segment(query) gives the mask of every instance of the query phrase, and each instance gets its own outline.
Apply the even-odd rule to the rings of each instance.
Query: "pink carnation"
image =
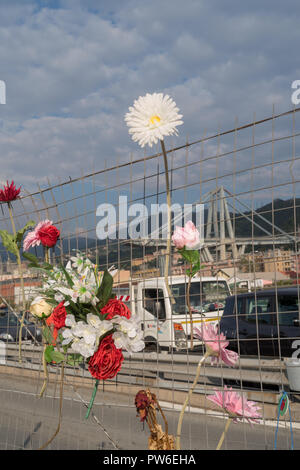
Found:
[[[243,418],[250,423],[257,423],[261,417],[260,409],[256,403],[252,401],[245,400],[242,396],[237,393],[230,388],[229,389],[225,386],[223,391],[216,391],[214,395],[207,396],[207,399],[211,401],[225,410],[235,423]]]
[[[233,366],[237,361],[239,356],[236,352],[226,349],[229,343],[223,333],[218,334],[218,330],[217,326],[209,325],[203,325],[199,328],[195,327],[193,331],[197,337],[205,342],[206,349],[210,354],[212,363],[215,362],[219,362],[220,358],[227,366]]]
[[[178,226],[176,227],[172,237],[172,240],[175,246],[179,249],[186,247],[188,249],[192,249],[199,245],[200,241],[200,237],[199,232],[196,228],[192,221],[188,221],[183,228]]]
[[[51,221],[47,219],[43,221],[38,223],[33,231],[29,232],[25,238],[23,243],[23,247],[24,251],[28,251],[30,247],[38,246],[42,243],[43,245],[48,246],[52,246],[56,243],[54,243],[59,235],[59,231],[52,225],[52,221]],[[54,239],[52,244],[45,244],[43,241],[43,237],[45,236],[45,232],[53,228],[54,227],[57,233],[55,238]]]

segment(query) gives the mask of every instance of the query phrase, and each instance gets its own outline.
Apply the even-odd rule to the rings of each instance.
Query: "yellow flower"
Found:
[[[31,304],[30,309],[30,313],[34,316],[40,318],[44,317],[42,316],[48,317],[52,313],[53,307],[49,304],[47,303],[43,297],[36,297],[32,303]]]

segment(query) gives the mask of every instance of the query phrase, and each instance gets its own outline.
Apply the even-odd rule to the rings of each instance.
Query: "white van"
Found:
[[[132,283],[126,288],[119,286],[114,288],[114,292],[127,303],[133,314],[138,314],[142,321],[142,327],[144,331],[144,338],[146,345],[145,351],[160,351],[165,350],[170,352],[174,350],[183,350],[191,347],[190,336],[191,332],[190,319],[186,300],[187,276],[173,276],[168,279],[172,296],[170,300],[164,277],[141,280]],[[219,322],[223,312],[225,300],[231,293],[226,280],[222,278],[212,277],[195,277],[191,280],[190,301],[192,309],[193,326],[199,326],[204,322],[210,322],[215,323]],[[195,350],[201,343],[194,335],[193,343]]]

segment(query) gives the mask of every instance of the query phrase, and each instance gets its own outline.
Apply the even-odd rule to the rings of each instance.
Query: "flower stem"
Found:
[[[49,263],[49,248],[47,247],[44,248],[45,262],[48,263]]]
[[[44,380],[42,388],[40,392],[40,398],[42,397],[45,391],[48,381],[48,375],[47,362],[45,356],[45,352],[47,347],[47,343],[46,342],[44,346],[43,357],[43,362],[44,376]]]
[[[190,338],[191,336],[190,345],[190,349],[193,349],[193,321],[191,308],[190,299],[190,294],[191,280],[191,276],[189,276],[188,284],[187,289],[187,303],[189,312],[190,320]],[[191,264],[191,268],[192,270],[192,266]]]
[[[21,346],[22,344],[22,333],[26,310],[25,312],[26,304],[25,296],[24,283],[23,274],[21,262],[21,258],[19,250],[16,244],[16,255],[18,266],[22,296],[22,303],[23,313],[21,319],[19,331],[19,361],[21,364],[22,360]],[[14,237],[15,239],[15,243],[17,243],[16,240],[17,235],[13,215],[11,204],[12,203],[8,202],[8,209],[11,223]]]
[[[94,387],[93,392],[88,408],[87,412],[85,416],[85,419],[88,419],[94,402],[97,391],[98,385],[99,385],[99,381],[100,380],[96,379]]]
[[[59,415],[59,419],[57,428],[55,432],[49,440],[41,447],[37,450],[42,450],[48,446],[54,439],[59,432],[61,424],[62,413],[63,397],[63,391],[64,371],[64,363],[62,363],[61,368],[60,387],[60,396]]]
[[[168,275],[169,277],[169,262],[171,255],[171,197],[169,180],[168,163],[166,151],[163,139],[161,142],[161,146],[164,159],[165,173],[166,186],[167,204],[168,217],[167,230],[167,244],[166,257],[164,273],[166,287],[168,292],[169,300],[170,298],[171,303],[175,303],[174,299],[169,286]]]
[[[181,431],[184,413],[189,401],[195,387],[198,381],[198,380],[200,373],[201,367],[207,357],[210,355],[207,351],[202,358],[200,360],[198,364],[194,381],[191,387],[188,392],[186,399],[184,403],[180,414],[177,428],[176,441],[176,450],[180,450],[180,441]]]
[[[232,420],[232,418],[228,417],[225,427],[225,428],[222,434],[218,444],[216,450],[220,450],[220,449],[222,446],[224,439],[229,427]]]

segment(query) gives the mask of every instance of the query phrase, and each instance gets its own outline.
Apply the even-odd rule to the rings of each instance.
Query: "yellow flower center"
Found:
[[[150,124],[154,125],[160,122],[161,120],[159,116],[155,115],[154,115],[150,118],[149,122],[150,120]]]

